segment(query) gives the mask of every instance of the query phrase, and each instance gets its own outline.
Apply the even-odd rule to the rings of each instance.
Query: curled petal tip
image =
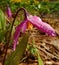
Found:
[[[54,33],[52,33],[53,38],[54,37],[57,36],[56,32]]]

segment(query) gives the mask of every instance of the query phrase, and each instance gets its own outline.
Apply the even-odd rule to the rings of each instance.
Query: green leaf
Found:
[[[37,49],[35,45],[31,45],[33,46],[29,46],[28,48],[31,53],[31,54],[35,55],[38,59],[38,65],[44,65],[44,64],[39,54],[39,50]],[[35,42],[34,41],[34,43],[35,43]]]
[[[4,41],[5,31],[4,30],[0,30],[0,41],[1,43],[3,39]]]
[[[38,65],[44,65],[44,64],[39,54],[38,55]]]
[[[9,56],[5,62],[5,64],[3,65],[18,65],[21,60],[24,53],[26,49],[28,41],[29,35],[27,34],[28,35],[24,35],[24,36],[21,40],[15,51]]]
[[[38,65],[44,65],[44,64],[39,54],[39,51],[36,47],[35,49],[35,53],[38,59]]]
[[[0,29],[3,29],[4,31],[5,27],[5,22],[6,24],[5,16],[2,10],[0,8]]]

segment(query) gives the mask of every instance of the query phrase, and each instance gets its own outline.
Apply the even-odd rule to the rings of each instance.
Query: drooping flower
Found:
[[[22,30],[22,32],[25,32],[28,27],[29,22],[31,26],[32,24],[34,26],[39,30],[46,33],[51,36],[56,36],[56,33],[54,29],[48,24],[42,21],[41,18],[40,18],[37,16],[28,15],[26,19],[22,22],[21,21],[21,25],[20,23],[16,28],[16,30],[14,34],[14,40],[13,45],[14,43],[13,49],[15,50],[17,43],[20,33],[20,30]]]
[[[37,28],[41,31],[46,33],[51,36],[56,36],[56,33],[54,29],[48,24],[42,21],[39,17],[30,15],[30,16],[27,17],[28,20]]]
[[[12,17],[12,13],[10,7],[7,7],[7,14],[9,18]]]

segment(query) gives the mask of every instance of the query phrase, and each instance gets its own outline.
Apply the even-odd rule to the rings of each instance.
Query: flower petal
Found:
[[[26,25],[27,20],[23,25],[21,30],[23,34],[25,32],[27,28],[27,23]]]
[[[28,21],[29,21],[36,27],[43,32],[44,32],[51,36],[56,36],[56,33],[54,29],[48,24],[42,21],[39,17],[30,15],[27,17]]]
[[[14,43],[13,48],[13,50],[15,50],[17,43],[18,39],[20,35],[20,29],[21,29],[23,25],[27,20],[24,20],[21,24],[16,27],[16,30],[14,34],[14,38],[13,45]]]

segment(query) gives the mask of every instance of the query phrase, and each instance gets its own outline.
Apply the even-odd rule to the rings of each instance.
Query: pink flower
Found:
[[[21,21],[21,25],[20,23],[16,28],[16,30],[14,34],[14,40],[13,45],[14,43],[13,49],[15,50],[17,43],[20,33],[21,28],[23,33],[24,32],[25,32],[27,28],[27,22],[29,22],[39,30],[46,33],[51,36],[56,36],[56,33],[54,29],[48,24],[44,22],[37,16],[28,15],[26,19],[22,22]]]
[[[8,17],[12,17],[12,13],[10,7],[7,7],[7,13]]]

